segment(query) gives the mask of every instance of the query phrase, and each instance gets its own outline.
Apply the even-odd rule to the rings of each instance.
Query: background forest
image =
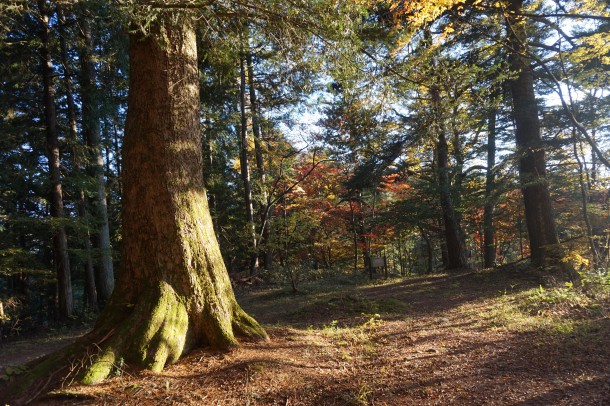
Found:
[[[227,268],[236,282],[262,280],[288,283],[296,292],[301,281],[333,274],[408,275],[467,268],[491,268],[522,261],[541,267],[557,264],[568,270],[608,275],[610,156],[610,3],[606,0],[562,1],[490,1],[390,2],[330,1],[211,2],[203,6],[198,31],[201,106],[200,119],[207,195],[216,233]],[[121,262],[122,139],[127,106],[129,20],[119,5],[96,0],[76,1],[4,1],[0,7],[0,299],[0,340],[57,321],[93,318],[110,297]]]

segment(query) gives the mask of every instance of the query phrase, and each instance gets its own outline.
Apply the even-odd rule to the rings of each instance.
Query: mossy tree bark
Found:
[[[148,36],[138,31],[132,34],[130,49],[130,91],[124,144],[123,243],[122,270],[119,276],[116,291],[96,328],[103,331],[117,329],[117,333],[85,377],[85,382],[94,383],[106,377],[110,370],[109,362],[122,357],[127,361],[158,371],[194,346],[203,344],[226,349],[236,343],[235,335],[266,338],[264,330],[240,308],[235,299],[214,232],[208,207],[202,170],[203,164],[199,118],[199,92],[195,32],[188,14],[159,15]],[[130,314],[117,327],[117,314]]]
[[[20,392],[32,394],[40,391],[43,382],[58,382],[48,377],[65,376],[67,365],[79,365],[78,374],[83,383],[93,384],[105,379],[121,361],[156,371],[160,371],[190,349],[199,345],[227,348],[235,345],[237,336],[267,339],[267,335],[257,322],[245,313],[236,302],[213,229],[204,187],[199,119],[198,77],[195,33],[187,14],[160,14],[147,34],[137,31],[131,34],[130,56],[131,60],[130,89],[124,145],[123,246],[122,264],[115,290],[92,332],[72,347],[52,355],[32,369],[19,385]]]

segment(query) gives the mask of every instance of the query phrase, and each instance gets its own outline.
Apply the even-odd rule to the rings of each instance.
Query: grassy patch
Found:
[[[580,334],[587,335],[600,329],[599,324],[608,310],[608,304],[599,298],[609,298],[610,289],[597,281],[588,281],[580,289],[568,283],[561,287],[547,288],[541,286],[523,291],[506,290],[499,292],[500,296],[493,299],[480,315],[482,322],[486,322],[493,327],[516,331],[544,332],[549,334],[570,335]]]
[[[573,316],[577,313],[588,311],[593,302],[591,298],[584,294],[581,290],[577,289],[570,285],[564,286],[566,287],[546,289],[541,286],[526,292],[519,305],[523,312],[540,316],[549,315],[553,317],[560,316],[565,316],[569,317]]]
[[[384,323],[379,314],[375,314],[367,318],[363,323],[351,326],[346,326],[335,320],[323,326],[318,332],[327,339],[331,346],[335,348],[334,355],[343,361],[350,361],[356,358],[374,358],[380,348],[376,338],[379,329]]]

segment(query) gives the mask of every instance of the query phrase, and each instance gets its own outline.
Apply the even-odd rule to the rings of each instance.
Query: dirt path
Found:
[[[0,376],[6,367],[21,365],[59,349],[73,342],[79,337],[86,333],[89,329],[74,329],[67,332],[56,334],[49,333],[42,336],[31,338],[23,338],[13,339],[4,342],[0,342]]]
[[[276,289],[243,293],[240,299],[246,309],[266,324],[272,340],[265,343],[246,343],[231,352],[197,350],[159,374],[118,369],[112,379],[95,387],[74,386],[67,388],[41,404],[91,404],[292,405],[575,405],[608,405],[610,401],[610,323],[607,300],[588,305],[540,308],[526,306],[530,297],[536,297],[538,281],[518,275],[504,275],[496,272],[422,277],[361,285],[319,282],[306,293],[295,296]]]

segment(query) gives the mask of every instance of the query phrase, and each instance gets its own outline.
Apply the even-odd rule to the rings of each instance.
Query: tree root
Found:
[[[235,336],[257,339],[268,340],[267,334],[255,320],[244,312],[234,300],[227,320],[214,320],[216,325],[212,330],[204,328],[199,331],[193,326],[211,324],[192,319],[196,317],[210,319],[210,314],[191,314],[188,302],[179,296],[169,284],[162,282],[142,296],[136,305],[109,303],[93,331],[71,345],[29,365],[26,373],[19,376],[0,391],[0,401],[13,404],[27,404],[50,389],[71,384],[76,381],[86,384],[98,384],[125,364],[132,365],[160,373],[166,365],[176,362],[180,357],[196,345],[209,344],[217,348],[228,348],[237,344]],[[226,325],[228,329],[218,329],[218,325]],[[209,338],[210,333],[216,335]]]

